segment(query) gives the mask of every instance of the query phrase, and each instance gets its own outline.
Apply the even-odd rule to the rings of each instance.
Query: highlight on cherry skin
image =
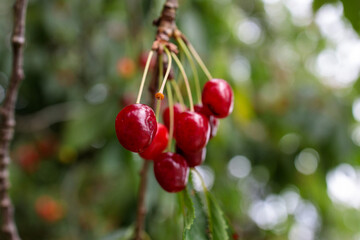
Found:
[[[200,150],[205,147],[208,142],[210,135],[210,126],[207,117],[201,114],[194,112],[188,111],[184,111],[178,115],[177,123],[175,126],[175,136],[176,142],[179,148],[186,152],[190,152],[194,153]]]
[[[221,79],[211,79],[204,85],[202,93],[202,99],[203,105],[211,111],[212,115],[218,118],[224,118],[228,116],[233,110],[233,91],[231,87],[225,80]]]
[[[157,129],[156,134],[151,144],[142,152],[138,154],[143,158],[147,160],[152,160],[154,159],[165,150],[168,144],[169,138],[169,134],[167,129],[163,124],[159,123],[157,123]]]
[[[166,191],[172,193],[182,191],[186,186],[188,179],[189,172],[189,168],[185,159],[181,155],[174,153],[169,152],[165,152],[157,156],[154,162],[154,173],[157,180],[161,187]]]
[[[157,124],[155,114],[153,110],[148,106],[144,104],[131,104],[122,109],[118,114],[115,120],[115,128],[117,137],[121,145],[126,149],[130,151],[139,153],[144,151],[151,143],[156,135],[157,129]]]

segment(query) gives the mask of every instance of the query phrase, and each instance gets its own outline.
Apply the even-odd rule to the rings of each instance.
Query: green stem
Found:
[[[158,57],[159,61],[159,64],[158,62],[159,66],[159,76],[158,74],[159,80],[159,85],[161,86],[163,78],[163,56],[162,54],[158,54],[159,58]]]
[[[204,193],[207,193],[208,191],[207,187],[206,186],[205,182],[199,171],[195,168],[192,168],[193,172],[195,172],[198,176],[200,180],[202,188],[203,188]]]
[[[206,67],[204,63],[197,52],[194,48],[189,42],[187,45],[190,51],[198,63],[199,65],[202,69],[209,80],[213,79],[212,78],[212,77],[209,71]]]
[[[190,66],[194,75],[195,81],[195,85],[198,103],[201,103],[201,92],[199,79],[197,70],[194,62],[190,52],[183,40],[181,38],[177,37],[176,39],[180,45],[181,48],[184,52],[190,64]]]
[[[171,85],[168,84],[167,87],[168,98],[169,108],[170,127],[169,132],[169,140],[167,149],[169,152],[171,151],[172,141],[174,130],[174,114],[173,101],[173,97],[171,89]]]
[[[160,88],[159,93],[163,94],[164,88],[167,80],[170,73],[171,68],[172,64],[172,60],[170,52],[167,48],[168,47],[164,46],[164,49],[167,55],[168,59],[168,66],[165,74],[164,79],[162,83]]]
[[[141,97],[143,90],[146,78],[149,68],[152,56],[153,56],[154,51],[150,51],[145,67],[141,83],[137,98],[136,102],[137,104],[140,103]]]
[[[192,98],[191,91],[188,79],[185,72],[184,68],[181,63],[176,54],[172,53],[172,56],[177,64],[181,72],[184,79],[185,84],[187,89],[189,99],[190,109],[192,111],[194,111],[193,99]]]
[[[160,112],[161,106],[161,100],[157,100],[156,105],[156,109],[155,114],[156,112],[156,119],[158,123],[159,121]]]
[[[159,66],[159,83],[161,86],[163,75],[163,58],[162,54],[158,54]],[[159,118],[161,106],[161,100],[157,100],[156,105],[156,110],[155,110],[157,122],[159,122]]]
[[[172,86],[175,92],[175,94],[178,100],[183,107],[185,106],[183,97],[181,93],[180,89],[176,81],[174,80],[172,81],[171,82]]]

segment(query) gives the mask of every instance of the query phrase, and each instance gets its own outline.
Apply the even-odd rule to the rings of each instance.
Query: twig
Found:
[[[20,84],[24,78],[23,65],[23,48],[25,41],[25,23],[27,0],[16,0],[14,7],[14,21],[12,39],[13,58],[12,65],[12,71],[8,89],[7,90],[3,105],[0,109],[1,122],[0,127],[0,198],[1,220],[2,224],[1,229],[1,235],[3,235],[6,240],[20,240],[15,223],[13,213],[13,207],[9,196],[8,191],[10,185],[9,180],[8,165],[10,161],[9,152],[9,146],[13,136],[15,121],[14,114],[15,105],[18,93],[18,89]]]
[[[178,0],[166,0],[160,17],[153,22],[154,25],[157,26],[157,30],[156,39],[158,40],[162,40],[166,42],[168,42],[173,35],[174,35],[174,31],[177,29],[175,21],[176,14],[176,10],[178,7]]]
[[[153,22],[155,26],[157,26],[156,40],[153,42],[152,50],[156,51],[158,58],[163,52],[162,45],[164,45],[174,52],[177,52],[177,46],[167,41],[174,35],[177,28],[175,22],[176,10],[178,6],[178,0],[166,0],[160,17]],[[143,230],[144,221],[146,213],[145,204],[145,197],[147,182],[147,174],[149,166],[149,161],[144,160],[143,166],[140,175],[140,182],[138,198],[137,213],[135,229],[135,240],[142,240]],[[151,106],[155,107],[155,99],[154,97],[159,85],[159,62],[157,58],[155,69],[149,88],[149,91],[152,97],[151,100]]]
[[[140,181],[137,210],[136,222],[135,231],[135,240],[140,240],[142,239],[142,235],[145,215],[146,214],[145,201],[145,197],[147,182],[147,175],[149,166],[149,162],[148,160],[144,160],[143,166],[140,173],[141,178]]]

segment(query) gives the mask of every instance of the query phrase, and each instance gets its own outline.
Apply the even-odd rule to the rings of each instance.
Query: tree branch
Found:
[[[10,161],[9,152],[9,148],[13,135],[15,123],[14,112],[19,86],[24,77],[23,68],[23,48],[25,41],[25,23],[27,0],[16,0],[14,7],[14,21],[12,39],[13,60],[12,61],[12,71],[8,89],[2,106],[0,109],[1,124],[0,125],[0,198],[1,220],[1,235],[7,240],[20,240],[15,223],[13,213],[13,207],[9,196],[8,191],[10,185],[9,180],[8,165]]]
[[[175,30],[177,29],[175,21],[176,14],[176,10],[178,7],[178,0],[167,0],[164,5],[161,15],[158,19],[154,20],[153,23],[157,28],[156,40],[162,40],[168,42],[173,35]]]
[[[154,20],[153,24],[157,27],[156,39],[153,44],[152,49],[157,52],[157,59],[155,69],[153,73],[151,82],[149,87],[149,91],[151,95],[151,101],[150,105],[155,109],[155,94],[158,88],[159,82],[159,61],[158,59],[160,54],[163,54],[163,49],[162,44],[166,45],[171,51],[177,52],[177,46],[169,42],[170,38],[173,37],[177,29],[175,21],[176,11],[178,4],[178,0],[166,0],[161,15],[158,19]],[[137,213],[135,231],[135,240],[142,240],[143,230],[144,221],[146,213],[145,202],[145,197],[147,182],[147,176],[149,165],[149,160],[144,160],[143,166],[140,175],[140,182],[138,198]]]
[[[139,189],[137,211],[136,219],[135,234],[135,240],[142,240],[144,220],[146,214],[145,201],[145,196],[147,185],[147,175],[149,167],[149,161],[144,159],[143,166],[141,170],[140,175],[141,176]]]

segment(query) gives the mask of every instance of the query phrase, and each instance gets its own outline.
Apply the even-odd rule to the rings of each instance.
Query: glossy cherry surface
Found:
[[[204,148],[197,152],[193,153],[189,153],[182,151],[177,145],[176,148],[176,152],[184,157],[189,167],[193,167],[201,165],[204,161],[206,157],[206,148]]]
[[[177,123],[175,126],[175,137],[177,144],[179,148],[186,152],[197,152],[203,148],[204,148],[207,143],[209,139],[210,133],[210,127],[208,119],[205,115],[194,112],[189,111],[185,111],[178,115]]]
[[[177,103],[173,105],[174,113],[174,130],[177,123],[176,122],[179,114],[185,110],[185,106],[184,108],[180,103]],[[170,109],[168,106],[163,112],[163,121],[165,125],[169,130],[170,128]]]
[[[219,124],[219,119],[211,115],[211,111],[207,108],[205,107],[201,104],[197,104],[193,106],[195,107],[194,108],[195,112],[200,113],[206,115],[209,121],[210,127],[210,139],[215,136],[216,136]]]
[[[142,152],[138,154],[143,158],[148,160],[152,160],[154,159],[165,150],[168,144],[168,139],[169,137],[167,128],[166,128],[163,124],[159,123],[157,125],[157,129],[156,134],[151,144]]]
[[[154,163],[154,173],[157,180],[160,185],[165,191],[170,192],[179,192],[185,188],[188,180],[189,169],[185,159],[180,155],[175,153],[167,152],[159,155],[155,158]]]
[[[157,124],[155,115],[153,110],[149,106],[142,104],[132,104],[122,109],[118,114],[115,120],[115,127],[117,136],[119,141],[124,148],[133,152],[142,152],[145,148],[149,146],[155,136],[157,129]]]
[[[228,116],[232,112],[233,108],[233,92],[231,87],[225,80],[221,79],[212,79],[207,82],[204,86],[202,93],[202,99],[203,105],[209,109],[215,117],[220,118],[224,118]]]

